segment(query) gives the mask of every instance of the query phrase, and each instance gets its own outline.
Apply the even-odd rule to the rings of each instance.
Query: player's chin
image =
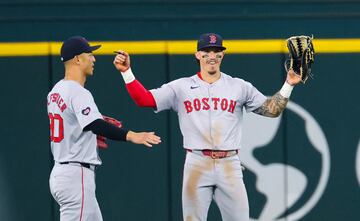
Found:
[[[210,75],[213,75],[217,73],[218,69],[216,66],[210,66],[207,71]]]
[[[88,76],[92,76],[93,74],[93,70],[89,71],[87,73]]]
[[[217,72],[217,70],[215,69],[210,69],[207,71],[209,75],[215,75]]]

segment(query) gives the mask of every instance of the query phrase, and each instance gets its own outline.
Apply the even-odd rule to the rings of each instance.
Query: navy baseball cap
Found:
[[[197,43],[197,51],[200,51],[207,48],[211,47],[220,48],[221,50],[225,50],[226,48],[227,47],[223,47],[222,43],[223,41],[222,37],[220,35],[213,33],[205,33],[207,34],[202,34],[199,38],[198,42]]]
[[[100,45],[90,46],[88,42],[84,37],[80,36],[73,36],[64,41],[61,48],[61,58],[62,62],[65,62],[73,58],[77,55],[79,55],[83,53],[90,53],[95,50],[96,50],[102,46]]]

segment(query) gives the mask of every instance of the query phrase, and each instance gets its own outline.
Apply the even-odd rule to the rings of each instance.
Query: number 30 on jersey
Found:
[[[48,116],[49,116],[50,124],[50,141],[57,143],[61,142],[62,141],[64,137],[64,133],[63,118],[58,114],[49,113]]]

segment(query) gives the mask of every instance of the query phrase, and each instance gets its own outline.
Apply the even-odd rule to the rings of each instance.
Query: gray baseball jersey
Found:
[[[90,123],[97,119],[103,119],[94,101],[92,94],[78,83],[70,80],[60,80],[49,93],[47,97],[47,106],[50,123],[50,130],[51,148],[55,162],[82,162],[100,166],[101,162],[98,153],[96,135],[90,131],[84,132],[83,129]]]
[[[172,109],[178,113],[181,132],[184,138],[183,143],[185,149],[195,149],[232,150],[239,149],[241,145],[242,123],[243,107],[249,112],[254,110],[261,106],[267,98],[261,93],[250,83],[239,78],[234,78],[222,72],[220,79],[215,82],[210,84],[200,79],[198,75],[179,79],[165,84],[160,88],[151,90],[156,102],[157,108],[156,112],[168,109]]]

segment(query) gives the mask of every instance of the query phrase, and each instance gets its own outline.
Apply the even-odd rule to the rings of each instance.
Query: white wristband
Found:
[[[279,92],[281,96],[286,97],[284,98],[289,98],[294,87],[295,86],[293,86],[288,83],[286,81],[282,87]]]
[[[123,78],[125,83],[128,84],[135,80],[135,77],[130,67],[129,68],[129,69],[124,72],[121,72]]]

